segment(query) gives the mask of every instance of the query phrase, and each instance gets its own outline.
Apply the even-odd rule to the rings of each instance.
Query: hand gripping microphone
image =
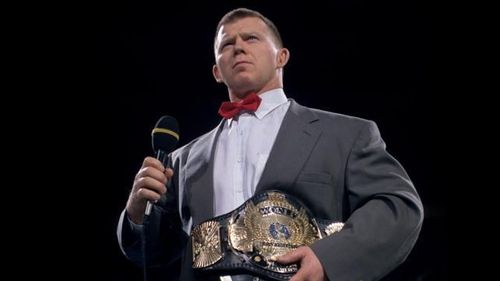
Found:
[[[167,157],[170,152],[174,150],[179,139],[179,128],[177,120],[171,116],[165,115],[158,120],[155,127],[152,131],[152,144],[153,150],[157,159],[165,166],[167,161]],[[145,215],[149,215],[151,211],[153,202],[149,201],[148,200],[145,211]]]

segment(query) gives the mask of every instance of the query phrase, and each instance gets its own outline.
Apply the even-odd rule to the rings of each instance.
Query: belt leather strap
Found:
[[[274,190],[261,193],[255,195],[233,211],[201,223],[194,228],[191,235],[193,250],[193,268],[198,271],[223,275],[249,274],[260,277],[264,280],[284,281],[289,279],[297,272],[298,268],[296,264],[284,265],[271,261],[270,257],[283,255],[303,245],[309,245],[316,241],[341,230],[344,223],[323,220],[313,217],[307,207],[294,197],[281,191]]]

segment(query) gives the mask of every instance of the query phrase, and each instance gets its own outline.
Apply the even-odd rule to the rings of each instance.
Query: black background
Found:
[[[78,214],[75,227],[71,227],[75,240],[68,243],[68,249],[74,259],[74,275],[89,275],[95,280],[142,280],[141,270],[127,261],[118,248],[115,231],[119,215],[124,206],[135,174],[145,155],[152,155],[150,133],[158,118],[166,114],[176,117],[180,125],[180,146],[214,127],[221,120],[216,113],[221,102],[228,99],[225,86],[216,83],[211,74],[213,62],[213,37],[218,20],[230,9],[243,6],[256,9],[272,20],[280,30],[285,46],[290,50],[291,58],[284,72],[284,86],[287,96],[304,105],[370,119],[376,121],[389,151],[403,164],[421,195],[426,213],[421,235],[414,249],[404,264],[388,276],[385,280],[447,280],[446,197],[444,187],[436,185],[433,164],[433,101],[430,72],[431,56],[431,23],[429,11],[417,1],[357,1],[332,1],[328,4],[311,2],[293,4],[286,1],[217,1],[197,4],[190,1],[175,4],[164,1],[116,1],[76,7],[78,27],[71,31],[74,49],[64,53],[62,74],[67,80],[63,83],[66,103],[58,112],[67,116],[78,116],[78,133],[67,136],[78,140],[79,148],[71,153],[78,156],[78,176],[71,181],[78,189],[79,203],[69,202],[68,206]]]

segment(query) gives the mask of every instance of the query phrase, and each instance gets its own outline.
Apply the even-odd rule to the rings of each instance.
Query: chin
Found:
[[[231,85],[233,89],[239,92],[244,92],[252,90],[256,88],[256,81],[252,79],[250,78],[252,77],[242,77],[233,81],[232,85]]]

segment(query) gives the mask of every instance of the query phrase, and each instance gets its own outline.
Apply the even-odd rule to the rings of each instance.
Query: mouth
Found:
[[[240,62],[236,62],[233,66],[233,68],[235,68],[241,65],[247,64],[251,64],[250,62],[246,61],[238,61]]]

